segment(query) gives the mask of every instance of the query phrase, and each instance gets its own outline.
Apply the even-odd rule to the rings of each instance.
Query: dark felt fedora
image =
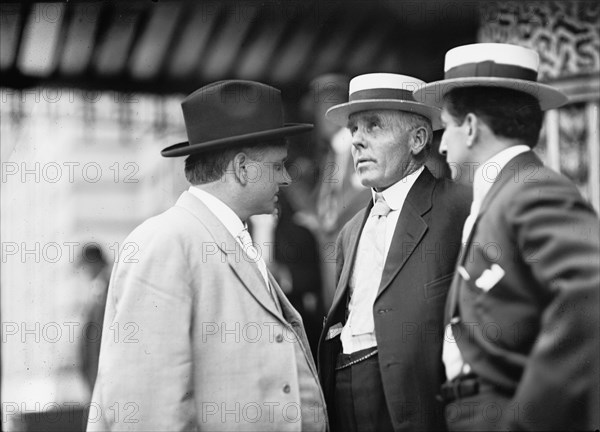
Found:
[[[277,139],[311,130],[313,124],[284,123],[281,93],[278,89],[258,82],[239,80],[227,80],[213,83],[199,89],[184,99],[182,106],[188,141],[172,145],[160,151],[163,157],[185,156],[219,148],[224,148]]]

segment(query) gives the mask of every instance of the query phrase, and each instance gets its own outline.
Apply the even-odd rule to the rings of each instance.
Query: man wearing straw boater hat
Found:
[[[356,77],[350,81],[349,102],[332,107],[327,112],[328,119],[349,129],[352,136],[352,154],[355,169],[362,184],[372,190],[372,201],[344,226],[337,240],[337,286],[332,305],[325,322],[319,349],[319,368],[333,431],[365,431],[436,430],[444,428],[443,406],[436,398],[445,377],[441,357],[443,333],[443,308],[460,245],[460,229],[467,215],[470,202],[469,189],[444,179],[436,180],[424,165],[432,138],[432,130],[440,128],[439,109],[414,101],[412,91],[425,83],[409,76],[393,74],[369,74]]]
[[[568,99],[554,88],[536,82],[539,58],[534,50],[506,44],[473,44],[452,49],[445,55],[445,80],[428,84],[415,92],[415,98],[442,106],[442,120],[445,126],[440,149],[454,167],[457,180],[473,182],[474,200],[463,233],[464,244],[448,299],[446,314],[447,327],[443,355],[447,378],[440,395],[446,404],[447,424],[451,430],[591,430],[600,427],[599,368],[598,355],[600,334],[599,313],[600,269],[599,220],[572,182],[545,166],[531,149],[537,144],[545,110],[560,107]],[[469,164],[477,169],[473,176],[463,169]]]
[[[109,290],[98,377],[87,430],[312,431],[324,432],[327,427],[324,401],[301,318],[292,307],[266,267],[260,251],[253,243],[245,224],[251,215],[273,212],[279,188],[287,185],[289,179],[284,164],[287,153],[284,137],[311,130],[312,124],[284,124],[280,90],[257,82],[235,80],[219,82],[200,88],[181,103],[189,141],[165,148],[161,154],[166,157],[186,156],[185,174],[192,186],[182,194],[173,208],[140,224],[125,241],[125,245],[136,245],[136,254],[115,264]]]

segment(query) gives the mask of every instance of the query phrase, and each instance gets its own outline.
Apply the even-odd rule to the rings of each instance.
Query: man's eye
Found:
[[[351,126],[353,127],[349,127],[349,130],[352,136],[353,135],[357,132],[358,128],[355,126]]]
[[[375,122],[370,122],[369,126],[369,130],[370,128],[371,130],[375,128],[379,127],[379,123]]]

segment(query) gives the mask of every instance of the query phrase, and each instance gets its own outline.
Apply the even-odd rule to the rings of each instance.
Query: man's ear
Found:
[[[247,156],[244,152],[240,152],[235,155],[231,162],[232,166],[232,170],[234,174],[236,181],[243,185],[247,184],[248,181],[247,176],[247,164],[249,160]]]
[[[415,155],[419,154],[425,147],[430,138],[428,130],[424,127],[421,126],[414,130],[412,134],[412,138],[410,142],[410,146],[412,154]]]
[[[471,147],[477,140],[480,136],[481,132],[479,128],[481,127],[481,122],[477,115],[473,113],[468,113],[465,118],[463,125],[466,129],[466,136],[467,134],[466,143],[467,147]]]

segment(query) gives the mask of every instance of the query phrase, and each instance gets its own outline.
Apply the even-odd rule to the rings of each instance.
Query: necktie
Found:
[[[391,210],[381,193],[376,193],[375,202],[363,230],[359,243],[353,271],[353,290],[349,305],[350,311],[348,322],[351,335],[365,334],[374,332],[374,324],[372,310],[381,280],[385,261],[386,229],[387,216]]]
[[[261,255],[255,247],[249,232],[246,227],[239,233],[237,237],[241,244],[247,256],[252,262],[256,263],[263,278],[268,292],[274,303],[277,309],[281,312],[281,308],[275,293],[273,291],[269,282],[266,264]]]
[[[268,287],[268,277],[266,265],[261,255],[255,247],[249,232],[246,227],[238,234],[238,238],[242,246],[244,251],[248,257],[252,262],[256,263],[263,278]]]

